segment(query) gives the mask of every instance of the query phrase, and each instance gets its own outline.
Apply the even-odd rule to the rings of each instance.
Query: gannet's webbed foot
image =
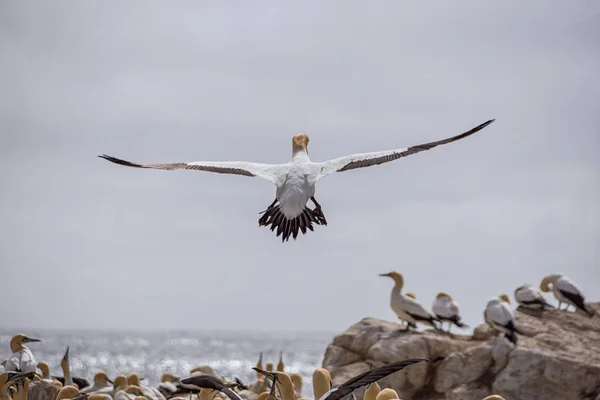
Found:
[[[265,226],[269,225],[272,219],[275,215],[277,210],[277,207],[275,206],[279,199],[275,199],[267,209],[259,213],[260,214],[265,214],[258,220],[259,226]]]
[[[315,204],[315,209],[313,210],[312,211],[319,224],[323,225],[327,225],[327,222],[323,212],[321,206],[316,200],[314,197],[310,197],[311,201]]]

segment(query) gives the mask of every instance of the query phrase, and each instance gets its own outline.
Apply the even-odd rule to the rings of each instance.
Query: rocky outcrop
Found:
[[[335,338],[327,348],[322,366],[329,370],[336,385],[370,368],[409,358],[427,358],[435,362],[417,364],[387,377],[379,381],[380,386],[394,388],[404,400],[480,400],[492,393],[502,395],[507,400],[600,400],[600,303],[588,304],[596,313],[593,318],[569,311],[536,311],[517,309],[516,313],[518,326],[525,335],[519,335],[517,347],[498,335],[485,324],[477,326],[472,335],[448,335],[430,330],[423,332],[403,332],[399,324],[366,317]],[[356,391],[355,395],[361,400],[363,391]]]

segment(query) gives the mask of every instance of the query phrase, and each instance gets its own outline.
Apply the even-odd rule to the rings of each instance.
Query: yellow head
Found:
[[[12,352],[16,352],[24,348],[24,344],[32,342],[40,342],[41,340],[33,338],[31,338],[23,334],[17,334],[11,339],[10,346]]]
[[[140,378],[138,374],[134,372],[128,375],[127,378],[128,385],[135,386],[140,386],[141,382]]]
[[[274,367],[273,363],[269,362],[266,365],[266,370],[272,372]]]
[[[163,374],[161,378],[161,382],[171,382],[175,383],[179,381],[180,380],[179,377],[176,376],[169,372],[167,372]]]
[[[69,385],[68,386],[64,386],[58,393],[56,400],[71,399],[78,395],[79,391],[76,387]]]
[[[369,385],[367,389],[365,390],[363,398],[365,400],[376,400],[377,395],[381,392],[381,389],[377,382],[373,382],[373,383]]]
[[[113,385],[115,389],[119,390],[120,389],[124,389],[128,384],[128,382],[127,377],[120,375],[115,378],[114,383]]]
[[[295,135],[294,135],[292,140],[293,152],[294,153],[298,152],[299,151],[307,151],[308,144],[309,142],[309,138],[307,134],[303,133],[299,133]]]
[[[48,364],[44,362],[40,362],[37,364],[37,368],[42,372],[42,378],[47,379],[51,378],[50,377],[50,372]]]
[[[392,278],[394,280],[395,284],[401,288],[403,287],[404,282],[403,275],[400,273],[396,271],[392,271],[392,272],[381,274],[378,276],[388,277]]]
[[[444,298],[448,298],[448,299],[452,300],[452,298],[448,293],[444,292],[440,292],[436,295],[436,299]]]
[[[313,387],[313,393],[315,399],[319,399],[325,393],[330,390],[331,377],[329,371],[324,368],[317,368],[313,373],[312,379]]]
[[[510,304],[510,299],[508,295],[506,294],[503,294],[499,295],[499,298],[503,300],[505,302],[509,304]]]
[[[505,400],[504,397],[503,397],[499,395],[491,395],[486,397],[482,400]]]
[[[543,278],[543,279],[540,285],[540,289],[544,292],[548,292],[552,289],[548,285],[553,284],[560,275],[554,274],[553,275],[549,275]]]
[[[94,377],[94,384],[99,385],[106,385],[106,383],[113,383],[113,382],[108,376],[105,372],[101,371],[97,373],[96,373]]]
[[[399,397],[396,391],[390,388],[386,388],[377,394],[376,399],[377,400],[386,400],[399,399]]]
[[[414,293],[410,292],[406,292],[408,293],[405,293],[405,296],[409,297],[413,299],[416,299],[416,295],[415,297]]]

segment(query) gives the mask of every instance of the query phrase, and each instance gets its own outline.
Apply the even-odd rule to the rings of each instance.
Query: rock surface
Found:
[[[409,358],[426,358],[438,361],[417,364],[387,377],[379,381],[380,386],[394,388],[404,400],[480,400],[491,394],[499,394],[507,400],[600,400],[600,303],[588,304],[596,313],[593,318],[570,311],[535,311],[518,308],[516,313],[518,326],[526,335],[519,335],[516,347],[483,324],[475,328],[473,335],[447,335],[432,331],[404,333],[399,324],[366,317],[335,338],[327,348],[322,366],[330,371],[336,386],[353,376],[370,368]],[[354,392],[358,399],[362,399],[363,390]]]

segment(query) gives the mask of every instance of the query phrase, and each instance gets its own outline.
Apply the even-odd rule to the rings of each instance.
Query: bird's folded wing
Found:
[[[212,172],[216,173],[240,175],[252,177],[257,176],[275,183],[278,187],[282,184],[289,168],[288,164],[266,164],[240,161],[222,162],[199,161],[193,162],[182,162],[159,164],[139,164],[103,154],[98,157],[120,165],[139,168],[144,168],[166,170],[194,170]]]
[[[389,162],[423,151],[428,150],[437,146],[454,142],[476,133],[492,123],[493,119],[475,127],[470,130],[455,136],[441,140],[417,145],[406,148],[358,154],[354,154],[318,163],[319,169],[317,173],[316,180],[321,179],[334,172],[340,172],[358,168],[362,168]]]
[[[581,290],[575,283],[570,281],[570,280],[564,278],[559,280],[558,280],[556,284],[558,289],[562,292],[565,293],[569,293],[577,295],[581,295]]]
[[[418,316],[427,319],[431,317],[431,316],[424,308],[421,304],[409,297],[404,296],[401,301],[401,307],[409,314],[413,316]]]
[[[504,307],[500,304],[494,306],[487,309],[486,311],[488,314],[488,318],[492,321],[503,326],[505,326],[514,319],[514,317],[508,308]]]

